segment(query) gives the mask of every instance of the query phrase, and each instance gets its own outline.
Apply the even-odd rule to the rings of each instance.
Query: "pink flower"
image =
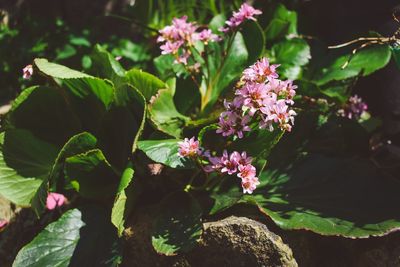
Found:
[[[246,81],[257,82],[262,83],[260,82],[264,82],[267,78],[269,80],[273,79],[277,79],[279,77],[276,71],[276,68],[280,66],[278,65],[270,65],[268,59],[264,57],[248,68],[243,71],[243,74],[242,79]]]
[[[1,219],[0,222],[0,231],[4,229],[9,223],[9,221],[4,219]]]
[[[241,184],[243,189],[243,193],[247,193],[252,194],[253,192],[260,183],[257,177],[250,177],[252,178],[248,178],[242,179],[242,180]]]
[[[238,165],[245,166],[251,164],[252,160],[252,158],[247,156],[247,154],[244,150],[241,154],[241,155],[240,159],[238,163],[240,164]]]
[[[268,125],[268,121],[279,123],[279,127],[284,130],[291,131],[292,126],[288,123],[294,124],[294,117],[296,114],[296,112],[292,110],[289,110],[285,100],[283,99],[279,99],[281,100],[277,100],[275,105],[262,107],[260,111],[267,116],[264,117],[264,122],[267,126]]]
[[[183,42],[184,41],[177,41],[175,42],[167,41],[165,44],[160,46],[161,51],[162,50],[161,54],[177,54],[180,47],[182,46]]]
[[[259,10],[254,8],[248,4],[247,3],[243,3],[237,12],[233,12],[233,14],[231,18],[224,23],[228,26],[227,27],[223,27],[219,29],[220,31],[225,32],[236,28],[245,21],[247,20],[251,20],[256,21],[256,19],[254,16],[262,14],[263,13]]]
[[[56,207],[60,207],[65,203],[66,199],[64,195],[57,193],[49,193],[47,197],[46,204],[47,209],[52,210],[56,208]]]
[[[262,104],[264,99],[267,97],[268,89],[263,83],[246,83],[243,87],[237,90],[235,94],[241,97],[244,106],[249,108],[249,115],[252,117]]]
[[[232,15],[237,18],[242,20],[249,19],[255,21],[256,21],[255,17],[253,16],[262,14],[262,11],[255,8],[246,3],[243,3],[239,9],[240,10]]]
[[[178,143],[179,147],[178,154],[182,157],[195,157],[201,154],[201,151],[199,145],[199,141],[196,141],[194,136],[190,139],[186,138],[182,141]]]
[[[30,64],[28,65],[25,67],[24,67],[22,71],[23,71],[23,79],[30,79],[33,74],[33,66]]]
[[[256,169],[253,165],[249,164],[247,165],[239,165],[238,169],[239,171],[238,175],[237,175],[239,178],[246,179],[254,178],[256,175]]]
[[[220,37],[217,35],[212,33],[211,29],[205,29],[198,33],[199,34],[195,35],[195,39],[200,41],[207,45],[210,42],[215,42],[220,40]]]
[[[221,162],[223,166],[221,170],[221,173],[225,173],[225,172],[231,175],[237,172],[237,169],[240,158],[240,154],[237,152],[236,151],[230,154],[232,155],[228,156],[226,149],[223,153],[223,157],[221,158]]]
[[[229,136],[234,134],[235,132],[234,127],[233,129],[234,124],[234,120],[231,119],[233,115],[230,113],[226,113],[226,112],[223,114],[227,116],[221,116],[219,117],[218,128],[215,133],[219,133],[223,135],[221,136]]]
[[[251,129],[248,125],[251,119],[251,117],[246,115],[246,116],[239,117],[237,121],[239,121],[238,122],[234,128],[235,132],[238,138],[243,138],[244,134],[244,132],[248,132],[252,130]]]

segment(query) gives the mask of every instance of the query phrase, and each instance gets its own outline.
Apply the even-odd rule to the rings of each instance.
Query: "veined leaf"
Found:
[[[138,142],[138,148],[144,152],[149,158],[158,163],[161,163],[172,168],[194,168],[194,163],[188,159],[179,156],[178,153],[179,147],[178,142],[182,140],[176,139],[169,139],[167,140],[144,140]]]
[[[70,210],[65,213],[56,221],[50,224],[29,243],[20,250],[13,264],[13,267],[38,266],[36,267],[51,266],[118,266],[121,262],[121,255],[120,246],[115,229],[109,221],[108,212],[103,207],[87,206],[82,208]]]
[[[111,220],[114,225],[118,231],[118,235],[121,236],[123,232],[126,219],[129,215],[130,207],[132,207],[133,201],[127,202],[128,198],[127,189],[131,183],[133,186],[132,180],[134,175],[134,171],[131,163],[129,163],[127,167],[124,171],[122,175],[115,199],[114,204],[112,209]]]
[[[57,221],[48,225],[45,229],[28,244],[19,251],[13,264],[13,267],[35,266],[39,267],[48,266],[55,266],[68,267],[75,249],[79,241],[80,235],[80,229],[85,225],[82,219],[82,215],[80,211],[76,209],[74,209],[67,212]]]
[[[52,143],[60,148],[68,139],[72,135],[80,131],[81,127],[81,124],[78,117],[73,113],[59,90],[53,88],[38,86],[26,89],[17,97],[7,118],[6,128],[18,128],[28,130],[37,137],[44,141]]]
[[[161,89],[157,94],[150,102],[149,107],[149,111],[150,117],[152,121],[155,125],[157,129],[161,131],[177,138],[181,136],[182,129],[186,122],[189,118],[179,113],[176,109],[175,105],[173,101],[173,97],[169,89]]]
[[[147,101],[148,101],[152,98],[151,97],[155,95],[159,89],[165,89],[166,87],[165,83],[153,75],[151,74],[138,69],[130,69],[126,74],[126,78],[128,83],[132,85],[136,88],[142,93],[146,100]]]
[[[125,75],[126,71],[116,59],[104,48],[97,44],[95,47],[93,52],[90,57],[92,61],[91,70],[96,76],[107,79],[111,80],[115,85],[117,87],[126,82]]]
[[[336,59],[327,66],[321,69],[321,71],[316,75],[315,79],[318,85],[322,85],[334,80],[341,80],[350,78],[355,77],[359,75],[366,76],[386,66],[389,62],[391,57],[391,53],[390,49],[388,45],[378,45],[363,49],[359,51],[351,58],[350,55],[345,55],[340,57]],[[350,60],[346,68],[342,68],[349,59]]]
[[[98,148],[85,153],[72,156],[67,158],[65,162],[65,173],[66,177],[77,192],[78,191],[82,196],[91,198],[106,197],[115,193],[118,185],[118,177],[112,167],[103,154]]]
[[[35,66],[44,74],[53,78],[64,79],[69,79],[86,78],[90,78],[91,76],[86,74],[69,68],[58,64],[49,62],[47,59],[41,58],[36,58],[34,61]]]
[[[0,138],[1,151],[0,152],[0,194],[2,195],[17,205],[28,206],[36,192],[50,171],[55,158],[56,158],[58,150],[55,146],[38,139],[28,131],[17,129],[10,129],[5,132],[1,133]]]

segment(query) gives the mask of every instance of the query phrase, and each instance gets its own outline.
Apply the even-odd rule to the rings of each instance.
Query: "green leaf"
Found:
[[[75,55],[76,55],[77,51],[74,47],[69,44],[67,44],[61,49],[57,49],[56,52],[57,55],[55,59],[53,60],[58,61],[69,58]]]
[[[35,267],[53,266],[68,267],[80,237],[80,229],[85,225],[82,219],[82,215],[80,211],[76,209],[74,209],[67,212],[58,220],[50,224],[37,236],[28,244],[19,251],[13,264],[13,267],[22,267],[26,266]]]
[[[100,149],[95,149],[88,152],[69,157],[65,160],[65,173],[66,177],[70,182],[74,189],[80,193],[83,196],[91,198],[103,198],[114,194],[117,188],[118,181],[118,177],[112,167],[103,154]]]
[[[250,156],[255,157],[262,156],[264,159],[270,153],[274,146],[278,143],[282,136],[283,136],[284,132],[279,129],[275,129],[275,130],[271,132],[266,129],[256,129],[251,132],[249,136],[243,138],[236,141],[232,143],[230,149],[240,151],[246,151]]]
[[[266,40],[272,43],[276,40],[284,38],[284,37],[292,34],[295,35],[297,34],[297,13],[294,11],[289,11],[283,4],[278,4],[272,16],[269,24],[265,30]]]
[[[321,69],[319,73],[318,72],[315,78],[318,85],[322,85],[334,80],[341,80],[359,76],[359,75],[366,76],[386,66],[389,62],[391,57],[391,53],[389,45],[378,45],[366,48],[359,51],[352,57],[349,63],[346,68],[342,69],[345,63],[350,59],[350,55],[345,55],[340,57],[336,59],[327,66]]]
[[[181,114],[177,111],[174,103],[172,94],[169,89],[161,89],[157,94],[152,100],[149,105],[149,111],[150,117],[152,121],[155,125],[157,129],[174,137],[179,138],[182,132],[182,128],[189,119],[189,118]]]
[[[63,81],[65,86],[68,88],[67,93],[70,100],[70,105],[80,119],[82,127],[82,130],[90,132],[97,136],[102,126],[102,122],[111,107],[114,100],[114,89],[112,84],[103,80],[96,78],[83,78],[81,79],[68,79]]]
[[[61,266],[117,266],[122,262],[121,250],[115,229],[109,221],[108,212],[102,207],[88,206],[78,209],[69,210],[56,221],[50,224],[29,243],[20,250],[13,264],[13,267],[38,266]]]
[[[124,225],[127,217],[128,217],[130,209],[129,209],[132,205],[131,201],[127,203],[128,198],[127,195],[127,189],[133,179],[134,171],[130,162],[128,166],[124,171],[122,175],[121,179],[114,202],[113,208],[112,209],[111,220],[113,224],[118,230],[118,235],[121,236],[124,230]]]
[[[43,73],[52,78],[61,79],[62,84],[65,86],[68,99],[70,104],[82,123],[83,130],[89,131],[96,135],[100,127],[102,118],[109,108],[114,99],[114,91],[113,84],[108,81],[93,77],[57,64],[48,62],[46,59],[35,59],[35,64]]]
[[[172,55],[160,55],[153,60],[154,65],[158,75],[164,81],[170,78],[177,76],[181,76],[185,74],[187,74],[187,72],[182,64],[176,64],[174,63],[175,59]]]
[[[208,59],[210,71],[210,81],[207,85],[204,80],[200,88],[202,109],[206,114],[211,108],[224,90],[236,80],[238,79],[246,64],[249,56],[243,37],[241,33],[237,33],[233,41],[232,46],[224,61],[221,57],[222,53],[222,48],[220,44],[216,43],[210,43],[209,46],[212,52],[209,56]],[[221,66],[222,61],[223,65]]]
[[[127,84],[125,84],[116,89],[115,102],[107,115],[103,118],[102,125],[102,129],[100,137],[103,150],[114,166],[122,170],[126,167],[128,157],[135,151],[137,142],[144,128],[146,116],[146,111],[147,105],[144,96],[135,88]]]
[[[125,75],[126,71],[116,59],[104,48],[97,44],[94,49],[93,53],[91,55],[92,62],[92,66],[91,71],[97,76],[111,80],[118,88],[121,84],[125,82]]]
[[[71,44],[78,46],[82,46],[89,47],[91,46],[90,41],[86,38],[82,36],[70,36],[69,40]]]
[[[172,168],[184,169],[193,168],[195,164],[190,160],[186,158],[178,156],[179,145],[177,144],[182,140],[176,139],[169,139],[167,140],[147,140],[138,142],[138,148],[144,152],[149,158],[158,163],[161,163]]]
[[[83,132],[73,136],[69,139],[58,154],[51,171],[49,180],[52,182],[55,182],[59,175],[66,158],[92,150],[97,147],[97,141],[96,137],[91,134],[87,132]]]
[[[34,61],[35,66],[44,74],[53,78],[66,79],[86,78],[91,77],[91,76],[58,64],[49,62],[47,59],[41,58],[36,58]]]
[[[6,128],[19,128],[28,130],[33,133],[36,137],[48,142],[53,143],[60,147],[68,140],[69,136],[80,131],[81,125],[79,120],[69,107],[60,91],[53,88],[37,86],[26,89],[22,92],[14,102],[8,117]]]
[[[295,66],[302,66],[306,65],[309,61],[311,57],[310,48],[306,41],[302,39],[295,38],[295,39],[284,40],[284,41],[274,44],[271,49],[272,55],[275,60],[273,61],[279,64],[285,64]]]
[[[15,204],[25,206],[29,205],[34,195],[48,174],[57,155],[58,150],[55,146],[38,139],[28,131],[17,129],[11,129],[0,134],[0,143],[1,147],[0,156],[0,194]]]
[[[366,159],[358,158],[338,158],[315,154],[308,156],[286,171],[280,171],[271,168],[260,176],[260,179],[268,181],[267,185],[262,189],[256,190],[254,198],[261,209],[281,227],[285,229],[307,229],[323,235],[339,235],[347,237],[365,237],[383,235],[400,228],[400,218],[397,206],[392,204],[400,200],[399,194],[400,184],[396,179],[389,177],[375,167],[373,163]]]
[[[195,247],[202,233],[201,215],[202,215],[200,206],[194,198],[187,193],[183,192],[175,192],[168,196],[162,201],[158,215],[153,223],[152,242],[154,249],[159,253],[166,255],[175,255],[181,252],[187,252]]]
[[[114,48],[113,47],[112,54],[115,56],[121,56],[134,62],[141,62],[150,60],[151,58],[148,47],[146,43],[133,43],[131,40],[127,39],[120,39],[118,44],[119,45]]]
[[[132,85],[136,88],[142,93],[146,100],[146,101],[150,101],[151,97],[155,95],[159,89],[163,89],[167,87],[166,86],[165,83],[153,75],[151,74],[138,69],[130,69],[126,74],[127,82]]]
[[[243,26],[241,32],[243,36],[249,56],[248,54],[248,64],[252,64],[263,54],[266,43],[265,42],[265,36],[263,30],[259,24],[255,21],[249,20]]]

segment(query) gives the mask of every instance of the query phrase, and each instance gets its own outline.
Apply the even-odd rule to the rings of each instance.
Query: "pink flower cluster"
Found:
[[[240,153],[236,151],[232,152],[229,156],[228,151],[224,150],[222,157],[215,157],[209,156],[209,160],[211,164],[205,167],[205,170],[209,172],[214,171],[231,175],[236,174],[241,180],[241,184],[243,189],[243,193],[247,193],[251,194],[256,188],[260,183],[256,174],[256,168],[251,164],[252,158],[247,156],[246,152]]]
[[[236,174],[241,180],[241,184],[243,189],[243,193],[247,193],[251,194],[256,188],[260,184],[258,179],[256,176],[256,168],[251,164],[252,158],[247,156],[246,152],[238,153],[240,152],[235,151],[230,154],[225,150],[221,157],[215,157],[210,155],[209,150],[202,153],[203,149],[199,145],[199,141],[195,141],[195,137],[189,138],[191,139],[185,138],[183,142],[178,142],[179,148],[178,154],[182,157],[191,157],[189,158],[203,157],[203,159],[208,160],[209,164],[204,167],[204,170],[208,172],[214,172],[225,173],[229,175]]]
[[[294,103],[293,98],[296,93],[295,89],[298,88],[289,80],[283,81],[278,79],[278,75],[275,69],[280,65],[271,65],[267,58],[262,58],[253,65],[244,70],[240,84],[235,93],[236,97],[230,102],[224,101],[226,111],[222,112],[219,118],[219,127],[216,133],[220,133],[224,136],[235,136],[242,138],[244,132],[251,131],[250,125],[254,122],[258,123],[259,128],[266,128],[270,131],[274,131],[274,123],[283,130],[290,131],[294,122],[294,117],[297,113],[291,107]]]
[[[245,21],[247,20],[251,20],[256,21],[256,19],[254,16],[262,14],[262,11],[255,8],[246,3],[243,3],[237,12],[233,12],[233,14],[231,18],[224,23],[228,26],[226,27],[221,27],[219,30],[223,32],[227,32],[231,30],[235,29]]]
[[[342,109],[338,110],[338,114],[343,117],[346,117],[350,119],[356,119],[356,120],[360,119],[364,112],[368,111],[368,107],[366,103],[361,98],[356,95],[353,96],[349,98],[349,99]]]
[[[170,54],[175,55],[176,59],[175,63],[181,63],[187,65],[191,52],[190,47],[192,47],[196,41],[200,41],[207,45],[210,42],[220,41],[220,36],[213,34],[211,30],[206,28],[199,32],[197,32],[199,27],[194,23],[187,21],[187,16],[184,16],[180,18],[174,18],[171,25],[165,27],[159,31],[160,34],[156,42],[164,43],[160,47],[162,54]]]

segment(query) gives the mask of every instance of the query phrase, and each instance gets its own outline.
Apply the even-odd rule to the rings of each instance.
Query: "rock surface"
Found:
[[[238,217],[232,216],[216,222],[207,222],[203,224],[203,235],[198,247],[189,253],[181,255],[169,257],[157,254],[152,247],[150,238],[151,222],[150,217],[144,218],[142,215],[140,219],[136,218],[128,232],[128,239],[124,266],[223,266],[297,266],[291,250],[282,240],[280,237],[269,231],[265,225],[253,220],[243,217]]]

